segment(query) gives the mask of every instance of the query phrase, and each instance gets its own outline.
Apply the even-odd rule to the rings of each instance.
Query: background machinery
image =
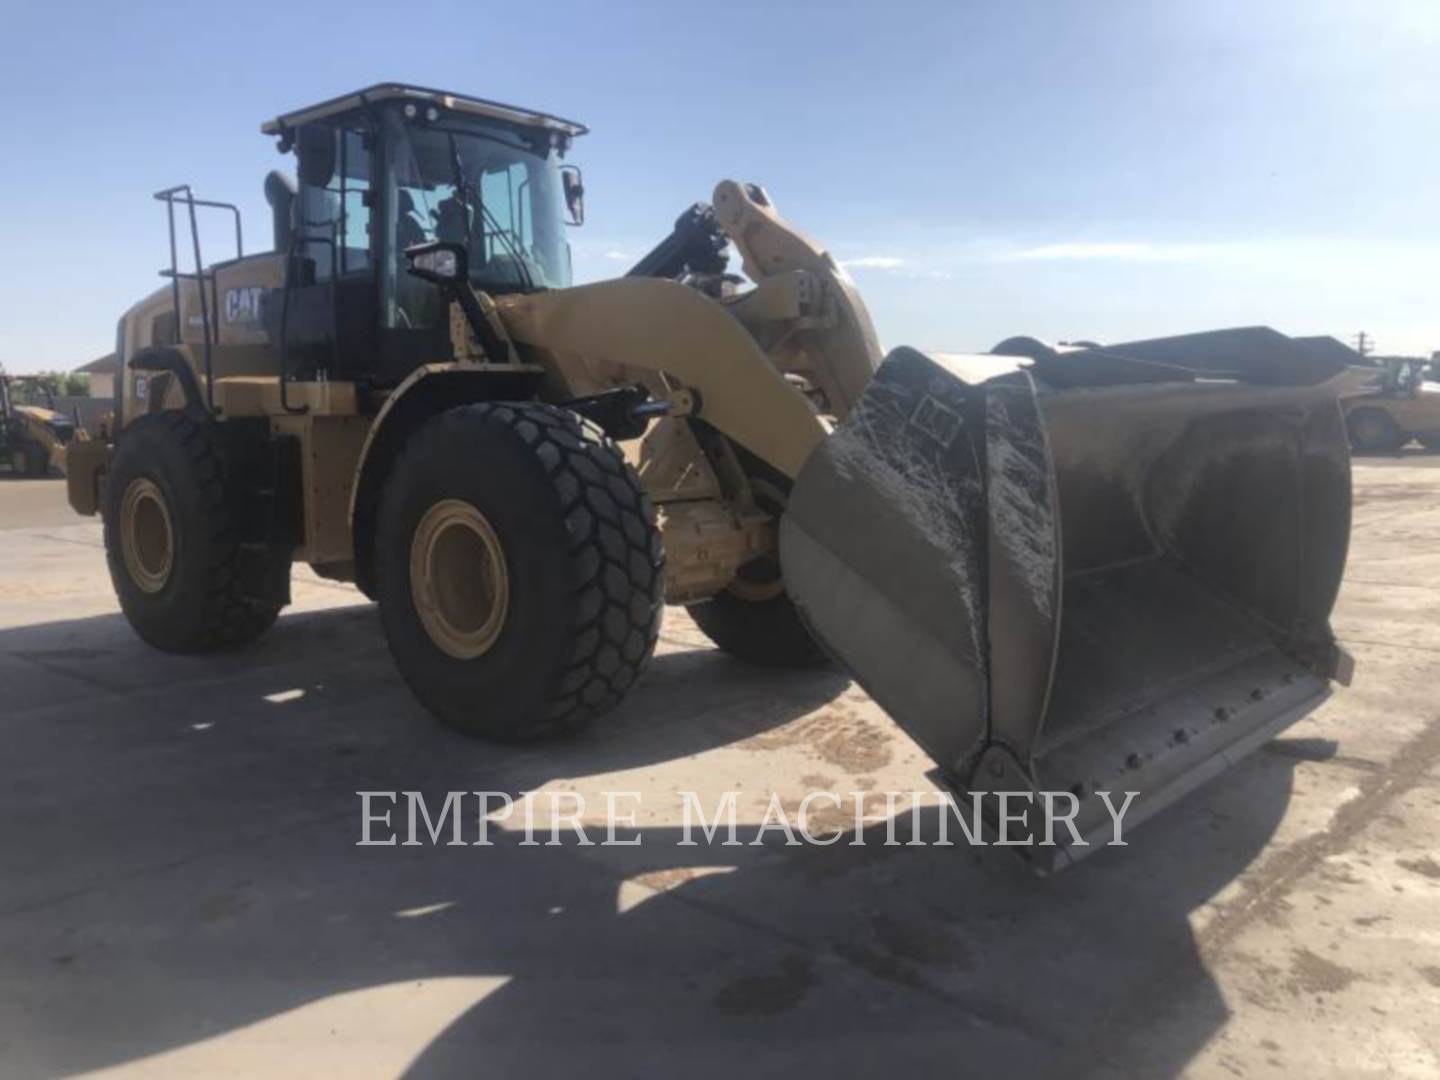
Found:
[[[1343,398],[1351,444],[1358,453],[1394,453],[1413,440],[1419,440],[1428,450],[1440,449],[1440,382],[1435,381],[1434,361],[1421,357],[1374,357],[1375,368],[1366,369],[1373,377],[1368,388]]]
[[[289,565],[297,559],[376,598],[395,663],[417,695],[444,723],[490,738],[524,740],[578,727],[618,704],[652,655],[664,603],[684,604],[719,647],[754,662],[800,666],[837,658],[934,759],[943,782],[968,791],[1070,792],[1084,835],[1110,828],[1095,791],[1141,791],[1127,821],[1152,812],[1311,709],[1350,668],[1328,625],[1349,541],[1349,471],[1343,418],[1326,376],[1285,337],[1261,328],[1059,351],[1022,337],[973,357],[881,349],[859,294],[828,252],[784,222],[762,188],[725,180],[624,278],[572,287],[564,227],[584,217],[580,173],[561,161],[585,127],[540,112],[389,83],[283,115],[262,128],[297,158],[298,186],[276,171],[265,182],[274,217],[273,251],[243,255],[237,211],[178,188],[159,193],[170,217],[170,281],[120,319],[115,442],[76,444],[70,457],[70,501],[82,513],[102,512],[111,573],[126,617],[150,644],[191,652],[247,641],[267,629],[288,599]],[[235,213],[236,257],[205,265],[196,214]],[[1062,836],[1047,859],[1078,857]],[[728,273],[727,246],[738,253],[744,277]]]
[[[26,477],[44,477],[54,468],[64,470],[68,444],[83,434],[71,418],[56,409],[53,397],[48,390],[23,377],[0,374],[0,460],[8,464],[12,472]],[[34,404],[33,400],[37,395],[46,401],[45,405]]]

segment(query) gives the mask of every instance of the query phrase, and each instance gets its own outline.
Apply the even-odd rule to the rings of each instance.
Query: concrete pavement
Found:
[[[255,647],[212,657],[166,657],[142,646],[115,611],[96,523],[69,516],[58,481],[0,481],[0,1013],[0,1075],[233,1075],[700,1076],[776,1075],[1337,1076],[1440,1075],[1440,633],[1440,457],[1417,456],[1356,463],[1356,530],[1336,627],[1357,656],[1357,682],[1261,752],[1074,871],[1040,881],[1004,850],[882,847],[883,823],[865,846],[679,847],[681,791],[741,790],[740,820],[755,825],[774,791],[791,806],[808,790],[928,790],[928,761],[861,692],[836,675],[758,672],[713,651],[681,610],[669,611],[660,652],[644,684],[614,719],[575,741],[517,750],[466,741],[439,728],[416,706],[390,664],[374,610],[351,589],[296,571],[295,605]],[[361,847],[358,790],[529,792],[639,790],[640,847],[525,847],[511,831],[491,847]]]

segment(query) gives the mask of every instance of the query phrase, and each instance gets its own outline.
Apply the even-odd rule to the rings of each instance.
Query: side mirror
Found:
[[[568,224],[579,226],[584,222],[584,187],[579,167],[574,165],[562,165],[560,171],[566,205],[569,215]]]
[[[408,271],[421,279],[437,284],[448,285],[468,280],[468,256],[464,245],[441,241],[432,241],[407,247],[404,253],[409,262]]]

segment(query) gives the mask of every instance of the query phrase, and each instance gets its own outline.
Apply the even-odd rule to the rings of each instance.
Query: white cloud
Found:
[[[901,258],[892,256],[868,256],[853,259],[839,260],[839,265],[848,270],[861,269],[871,269],[892,270],[904,265],[905,260]]]
[[[616,249],[612,249],[604,252],[604,258],[617,261],[624,261],[629,260],[631,256],[624,251]]]
[[[1022,249],[1005,257],[1014,260],[1111,260],[1141,262],[1189,262],[1211,257],[1218,253],[1217,245],[1135,242],[1063,242]]]

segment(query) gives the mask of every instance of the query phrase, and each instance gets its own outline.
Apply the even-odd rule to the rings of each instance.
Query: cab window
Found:
[[[312,159],[308,170],[303,163],[296,222],[300,236],[305,237],[302,254],[314,262],[317,282],[328,280],[336,273],[345,276],[369,272],[372,266],[371,163],[371,156],[359,131],[335,129],[331,132],[329,145],[314,142],[304,150],[313,158],[329,158],[317,166]]]

